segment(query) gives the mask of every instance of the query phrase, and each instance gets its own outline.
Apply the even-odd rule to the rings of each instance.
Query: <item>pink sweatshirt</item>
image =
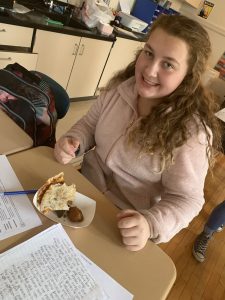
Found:
[[[142,213],[148,221],[150,229],[150,239],[156,243],[167,242],[183,228],[188,226],[190,222],[200,211],[204,203],[204,196],[203,191],[204,183],[208,168],[208,163],[206,155],[206,136],[204,132],[194,133],[184,145],[176,149],[174,164],[160,173],[159,155],[139,155],[138,150],[126,145],[125,140],[128,127],[138,118],[137,109],[137,93],[133,76],[108,93],[103,92],[92,106],[88,113],[71,128],[65,135],[74,137],[80,141],[80,155],[86,152],[82,167],[82,173],[88,179],[116,205],[122,209],[132,208]]]

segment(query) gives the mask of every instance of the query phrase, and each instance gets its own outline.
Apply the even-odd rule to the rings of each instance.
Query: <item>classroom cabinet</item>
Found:
[[[3,49],[7,46],[13,46],[19,49],[27,48],[27,49],[31,48],[32,39],[33,33],[33,29],[21,26],[12,25],[0,23],[0,47],[4,45]],[[17,62],[29,70],[35,70],[37,61],[37,54],[26,52],[14,52],[16,51],[11,52],[3,50],[0,52],[0,68],[3,68],[10,64]]]
[[[68,94],[72,97],[79,97],[92,96],[94,95],[104,67],[112,46],[112,42],[104,41],[95,39],[85,38],[81,38],[80,44],[78,50],[77,48],[76,56],[70,78],[68,83],[67,90]]]
[[[110,78],[117,72],[125,68],[130,62],[134,60],[135,56],[136,53],[139,48],[140,50],[144,43],[137,41],[118,37],[115,42],[112,49],[103,73],[100,80],[98,87],[98,89],[104,87]]]
[[[93,96],[97,87],[101,75],[113,42],[99,40],[52,32],[37,30],[36,35],[35,43],[33,51],[38,53],[38,58],[36,70],[42,72],[51,77],[64,87],[67,91],[70,98]]]
[[[71,71],[74,59],[76,48],[79,44],[81,38],[79,37],[41,30],[37,30],[34,45],[33,52],[38,53],[38,58],[37,63],[36,70],[41,72],[51,77],[66,89],[69,78]]]
[[[30,70],[34,70],[36,69],[37,59],[37,54],[27,53],[21,53],[4,51],[0,51],[0,69],[5,68],[8,64],[12,64],[17,62],[27,69]]]
[[[1,23],[0,24],[0,45],[14,46],[21,47],[31,47],[32,38],[33,34],[33,28],[29,28],[21,26],[12,25]]]

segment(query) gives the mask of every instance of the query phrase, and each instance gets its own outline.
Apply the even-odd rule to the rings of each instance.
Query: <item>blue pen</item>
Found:
[[[0,192],[0,196],[13,195],[17,195],[30,194],[34,194],[38,191],[36,190],[23,190],[19,191],[10,191]]]

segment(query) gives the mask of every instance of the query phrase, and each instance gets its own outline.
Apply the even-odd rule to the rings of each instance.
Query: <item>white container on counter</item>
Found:
[[[122,18],[121,19],[120,23],[124,26],[128,28],[129,28],[134,31],[141,32],[148,26],[148,23],[145,22],[129,14],[125,13],[121,11],[121,12],[118,13],[118,16]]]

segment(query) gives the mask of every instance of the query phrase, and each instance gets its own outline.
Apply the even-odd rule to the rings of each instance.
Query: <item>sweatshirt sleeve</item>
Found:
[[[204,203],[204,183],[208,168],[208,161],[206,153],[207,142],[205,133],[201,132],[196,136],[191,137],[188,142],[176,150],[174,164],[170,166],[167,170],[163,171],[161,180],[162,190],[161,200],[150,209],[141,211],[145,216],[149,224],[151,233],[150,238],[155,243],[167,242],[168,241],[183,228],[187,227],[194,217],[198,215]]]
[[[70,128],[64,135],[64,136],[68,137],[73,137],[80,141],[80,148],[78,156],[79,155],[81,155],[95,146],[95,129],[103,108],[104,96],[104,91],[96,100],[93,104],[89,110],[86,115],[85,115]]]

